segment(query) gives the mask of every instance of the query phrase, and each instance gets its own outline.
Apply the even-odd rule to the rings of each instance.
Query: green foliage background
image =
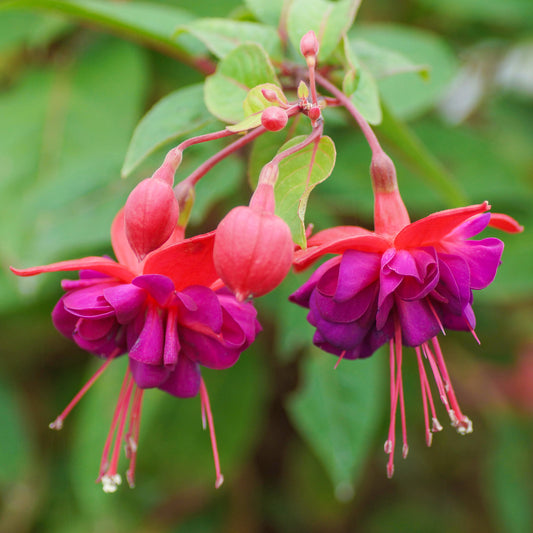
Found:
[[[526,228],[525,234],[507,236],[503,262],[494,285],[475,298],[481,348],[468,335],[451,333],[442,342],[462,406],[474,422],[474,434],[461,438],[447,426],[426,449],[415,360],[407,356],[404,371],[411,456],[405,461],[397,459],[395,478],[387,481],[382,446],[386,434],[388,396],[386,354],[379,352],[366,361],[344,362],[333,372],[335,359],[311,347],[312,329],[305,321],[305,310],[288,305],[287,297],[306,277],[291,274],[280,288],[257,302],[265,332],[233,368],[222,372],[205,372],[215,418],[225,484],[216,492],[208,435],[201,430],[199,398],[180,401],[155,390],[145,394],[136,489],[105,496],[93,482],[126,361],[114,364],[70,416],[61,434],[51,433],[47,426],[96,368],[94,360],[61,337],[52,327],[49,313],[60,294],[59,275],[19,280],[8,271],[8,265],[26,266],[95,254],[110,254],[109,225],[131,188],[159,165],[167,149],[187,135],[220,127],[215,118],[235,109],[235,101],[219,102],[206,91],[206,107],[200,99],[203,76],[195,57],[231,62],[236,22],[264,22],[263,31],[239,25],[241,41],[255,39],[277,60],[281,53],[269,24],[275,27],[282,0],[111,1],[86,0],[0,1],[0,517],[0,532],[171,532],[449,532],[526,533],[532,531],[533,343],[533,242],[528,231],[533,222],[533,4],[528,0],[364,1],[351,30],[345,90],[359,77],[353,97],[397,163],[401,192],[414,220],[439,209],[489,200],[495,211],[514,215]],[[336,109],[325,110],[326,131],[336,145],[336,165],[330,178],[317,186],[309,200],[306,219],[318,229],[341,223],[371,226],[372,198],[368,175],[369,151],[357,129]],[[286,139],[274,134],[259,139],[249,151],[229,157],[199,183],[190,234],[213,229],[228,209],[249,199],[248,182]],[[296,0],[287,24],[292,42],[322,13],[326,0]],[[208,145],[189,150],[180,171],[185,176],[222,146]],[[339,28],[355,2],[331,2],[328,27]],[[336,40],[330,34],[323,50],[336,55]],[[215,24],[201,17],[226,17]]]

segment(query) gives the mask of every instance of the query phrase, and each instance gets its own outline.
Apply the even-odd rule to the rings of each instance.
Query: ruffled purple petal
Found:
[[[183,308],[180,314],[180,323],[186,327],[193,329],[197,327],[202,330],[209,329],[215,333],[220,333],[222,325],[222,312],[220,303],[215,293],[207,287],[197,285],[188,287],[182,293],[191,298],[197,304],[197,309],[193,311],[189,309]]]
[[[338,282],[334,298],[336,302],[342,303],[352,298],[379,278],[381,258],[381,254],[349,250],[344,253],[340,264],[338,276]]]
[[[134,359],[142,363],[156,365],[163,365],[163,347],[164,343],[163,330],[163,324],[159,309],[154,305],[150,305],[147,310],[143,328],[140,334],[135,341],[129,352],[130,358]]]
[[[147,274],[136,277],[132,280],[132,284],[148,292],[157,303],[161,306],[165,306],[169,301],[175,289],[172,280],[165,276],[157,274]]]
[[[318,282],[324,273],[341,262],[341,257],[336,257],[327,261],[323,264],[312,274],[307,282],[302,285],[299,289],[289,296],[290,301],[304,307],[308,307],[309,303],[309,299]]]
[[[169,377],[171,373],[170,369],[164,366],[160,366],[142,363],[130,357],[129,362],[129,367],[132,373],[133,378],[137,386],[144,389],[158,387],[164,383]]]
[[[122,284],[116,286],[104,289],[103,294],[105,299],[113,309],[118,323],[123,324],[128,324],[142,311],[146,301],[147,293],[142,289],[131,284]]]
[[[402,341],[405,346],[419,346],[429,340],[440,332],[440,327],[436,318],[426,300],[411,301],[407,301],[396,298],[395,304],[402,332]]]
[[[501,262],[501,257],[504,245],[502,241],[496,238],[488,238],[478,241],[466,241],[462,246],[457,248],[454,252],[461,255],[466,261],[470,270],[470,278],[471,288],[478,290],[483,289],[492,283],[496,275],[497,269]]]
[[[180,354],[180,356],[175,370],[171,372],[167,380],[159,386],[160,389],[169,393],[174,396],[181,398],[186,398],[193,397],[197,395],[200,387],[201,377],[199,365]]]

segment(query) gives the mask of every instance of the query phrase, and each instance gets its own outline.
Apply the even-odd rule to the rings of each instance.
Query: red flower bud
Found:
[[[160,247],[171,235],[177,224],[179,212],[179,207],[172,188],[169,184],[159,179],[150,178],[144,180],[137,185],[130,194],[125,205],[124,216],[126,235],[130,245],[140,261],[150,252]]]
[[[300,51],[303,56],[307,59],[309,57],[316,57],[318,53],[319,49],[319,44],[316,35],[313,31],[309,31],[301,38],[300,45]]]
[[[243,300],[249,296],[262,296],[277,287],[286,276],[291,267],[294,247],[289,227],[282,219],[273,213],[273,186],[260,184],[252,202],[252,206],[239,206],[230,211],[219,224],[216,233],[213,255],[216,271],[227,286],[233,291],[239,300]],[[255,198],[257,194],[272,197],[272,202],[268,197],[264,200]],[[272,212],[261,207],[272,208]]]
[[[261,115],[261,122],[264,127],[268,130],[273,132],[278,131],[282,129],[286,126],[288,120],[288,116],[285,110],[279,107],[275,106],[271,106],[266,108]]]

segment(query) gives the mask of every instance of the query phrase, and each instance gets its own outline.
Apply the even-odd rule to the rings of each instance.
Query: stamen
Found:
[[[431,446],[432,440],[432,434],[430,430],[429,423],[429,419],[428,404],[425,381],[427,382],[427,378],[425,374],[420,347],[416,347],[415,350],[417,357],[421,387],[425,429],[426,441],[427,447]]]
[[[446,332],[440,319],[434,307],[428,297],[426,300],[434,317],[436,320],[443,335],[446,336]]]
[[[135,390],[131,414],[130,424],[130,428],[126,436],[127,446],[127,456],[130,460],[129,467],[126,473],[127,482],[130,488],[135,488],[135,470],[138,444],[140,429],[140,425],[142,402],[144,391],[135,385]]]
[[[479,345],[481,345],[481,342],[474,330],[468,321],[467,320],[467,324],[470,331],[472,335],[478,344]]]
[[[465,434],[473,432],[473,426],[471,420],[462,413],[457,400],[451,383],[440,346],[436,337],[433,337],[432,342],[435,352],[436,361],[442,375],[443,375],[446,385],[448,399],[451,406],[448,410],[453,410],[455,418],[455,422],[452,418],[452,424],[460,434]]]
[[[121,412],[128,386],[130,375],[129,366],[125,374],[111,423],[102,454],[99,474],[96,480],[97,483],[104,480],[103,479],[109,466],[109,454],[114,434]]]
[[[118,427],[116,435],[111,459],[109,467],[106,473],[102,478],[103,488],[104,492],[114,492],[119,484],[121,483],[121,478],[117,471],[119,456],[126,422],[126,418],[133,388],[134,383],[128,368],[126,375],[129,379],[127,389],[122,403]],[[110,485],[108,480],[116,480],[120,480]]]
[[[107,359],[79,391],[63,411],[53,422],[49,424],[49,429],[62,430],[64,420],[75,406],[103,373],[119,352],[118,348]]]
[[[203,379],[201,379],[200,386],[200,396],[202,407],[207,416],[213,453],[216,476],[215,488],[219,488],[223,484],[224,478],[222,474],[221,475],[220,465],[213,420],[208,394]]]
[[[341,361],[344,357],[346,353],[346,350],[344,350],[339,357],[335,365],[334,364],[334,369],[337,369]]]
[[[404,459],[407,457],[409,448],[408,446],[407,439],[406,420],[405,411],[403,384],[401,367],[402,365],[402,349],[401,344],[396,343],[396,352],[397,374],[397,389],[399,392],[400,405],[400,409],[402,429],[402,439],[403,443],[402,448],[402,456]]]

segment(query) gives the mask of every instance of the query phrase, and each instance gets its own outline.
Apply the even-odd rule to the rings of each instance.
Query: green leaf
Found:
[[[533,466],[533,461],[531,457],[531,441],[532,433],[530,425],[526,425],[515,416],[497,416],[491,421],[492,433],[487,440],[488,451],[485,464],[486,492],[491,513],[499,527],[499,531],[504,531],[508,533],[527,533],[533,531],[533,513],[531,505],[533,498],[533,492],[531,484],[531,473]]]
[[[125,199],[127,185],[119,179],[120,166],[131,133],[138,118],[144,96],[146,65],[142,51],[128,43],[104,37],[60,68],[51,71],[31,70],[9,91],[0,96],[0,111],[5,129],[14,133],[0,137],[0,183],[2,207],[0,211],[0,244],[3,260],[8,264],[23,266],[48,262],[60,258],[70,258],[89,247],[109,245],[109,229],[112,218]],[[40,278],[30,282],[16,279],[19,287],[38,289]],[[15,279],[10,277],[7,281],[15,286]],[[113,120],[109,120],[110,109],[113,113]]]
[[[517,25],[530,24],[533,19],[533,4],[528,0],[506,0],[504,3],[499,0],[449,0],[444,4],[430,0],[417,0],[421,5],[445,16],[449,19],[464,19],[469,25],[476,21],[484,21],[498,25]]]
[[[360,4],[362,0],[343,0],[336,2],[332,2],[325,0],[293,0],[288,10],[287,23],[287,29],[290,40],[295,49],[299,51],[300,40],[307,32],[313,30],[317,36],[320,46],[318,60],[323,61],[327,60],[339,43],[343,34],[349,29],[352,24]]]
[[[361,66],[357,74],[352,70],[348,71],[343,82],[343,92],[351,96],[351,100],[356,107],[363,116],[370,124],[375,125],[380,124],[382,120],[382,112],[380,102],[378,86],[373,76],[367,68]]]
[[[278,26],[284,6],[284,0],[245,0],[245,4],[249,8],[259,21],[272,26]]]
[[[285,220],[290,227],[294,242],[304,248],[306,243],[304,218],[309,196],[314,187],[328,178],[334,168],[336,155],[335,146],[331,138],[323,136],[318,143],[314,143],[283,159],[279,166],[279,176],[275,184],[276,214]],[[306,136],[300,136],[292,139],[280,148],[279,153],[303,141]]]
[[[423,65],[415,63],[396,50],[377,45],[363,39],[355,39],[350,41],[351,48],[360,61],[364,63],[365,65],[375,78],[379,79],[400,74],[413,72],[419,74],[423,80],[429,80],[430,74],[430,69],[427,65]]]
[[[203,51],[188,40],[177,42],[172,36],[177,26],[185,24],[196,18],[186,11],[178,8],[150,3],[135,2],[125,3],[118,3],[99,0],[10,0],[0,5],[0,10],[17,8],[38,8],[68,15],[132,39],[141,41],[179,59],[191,60],[191,55],[198,54]]]
[[[205,86],[205,102],[210,112],[225,122],[236,123],[245,117],[243,103],[251,88],[264,83],[273,83],[279,85],[273,66],[263,48],[256,44],[243,44],[234,49],[219,63],[216,73],[206,79]]]
[[[203,83],[191,86],[179,89],[168,95],[155,104],[142,119],[137,126],[130,142],[122,170],[122,176],[126,177],[142,163],[149,155],[169,142],[176,140],[215,121],[205,106],[203,99]]]
[[[278,58],[282,56],[280,40],[276,30],[269,26],[257,23],[215,18],[202,18],[180,27],[174,34],[178,36],[184,33],[189,33],[201,41],[215,55],[221,60],[238,46],[246,42],[253,42],[262,46],[269,55]]]
[[[350,41],[364,40],[375,46],[395,51],[411,60],[415,64],[427,65],[431,73],[430,80],[424,79],[416,72],[408,72],[379,80],[378,84],[383,102],[400,118],[409,119],[416,117],[429,110],[439,101],[457,69],[457,62],[455,57],[445,41],[436,35],[429,32],[413,28],[390,24],[365,26],[359,25],[350,32]]]
[[[21,11],[5,12],[0,18],[0,51],[4,52],[19,46],[37,47],[46,45],[55,38],[67,30],[70,26],[59,17],[51,16],[45,16],[38,14]]]
[[[291,419],[301,434],[323,463],[332,481],[339,499],[349,499],[353,493],[356,479],[371,448],[381,421],[382,412],[385,407],[385,381],[386,373],[384,352],[380,350],[368,359],[352,361],[343,361],[338,368],[334,370],[335,358],[314,348],[304,364],[303,387],[292,396],[288,406]]]

